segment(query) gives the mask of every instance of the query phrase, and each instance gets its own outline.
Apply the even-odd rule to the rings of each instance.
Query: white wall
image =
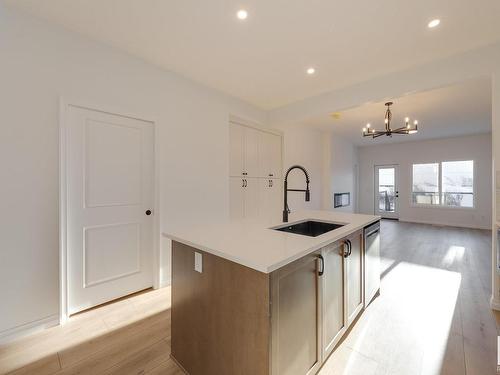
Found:
[[[303,209],[321,209],[322,204],[324,184],[323,175],[323,166],[324,160],[323,145],[324,133],[320,131],[303,127],[287,126],[281,126],[276,128],[283,131],[284,137],[284,156],[283,175],[290,166],[297,164],[305,167],[308,172],[310,179],[310,186],[311,198],[310,202],[305,202],[305,198],[304,193],[296,192],[290,192],[288,195],[288,203],[291,211],[297,211]],[[288,188],[304,189],[306,185],[304,174],[299,170],[295,170],[290,173],[288,180]]]
[[[487,229],[491,228],[491,173],[492,163],[491,134],[483,134],[481,135],[381,145],[368,146],[359,148],[359,169],[360,173],[359,206],[361,212],[373,214],[374,210],[374,165],[399,164],[399,198],[400,220],[404,221],[429,223]],[[447,161],[452,160],[474,160],[475,205],[474,209],[413,207],[411,204],[412,164],[421,163]]]
[[[356,212],[356,180],[357,158],[357,147],[348,140],[335,134],[328,136],[329,146],[329,152],[327,153],[328,163],[327,174],[325,178],[327,186],[327,194],[324,195],[323,206],[324,209],[335,210],[347,212]],[[345,207],[333,208],[333,193],[350,192],[351,204]]]
[[[76,102],[101,104],[107,108],[116,108],[138,116],[156,119],[159,130],[160,162],[161,229],[166,231],[172,221],[190,217],[224,218],[228,213],[228,116],[232,114],[261,123],[266,123],[266,114],[246,104],[100,44],[7,9],[0,5],[0,121],[1,125],[0,146],[0,175],[2,199],[0,222],[0,333],[18,326],[57,315],[59,298],[58,227],[58,201],[59,97],[76,98]],[[163,263],[165,279],[169,277],[168,257]],[[168,251],[169,243],[165,240],[161,247]]]
[[[500,216],[496,216],[500,209],[498,206],[500,202],[497,197],[499,195],[496,190],[496,186],[500,184],[500,182],[495,181],[492,188],[493,202],[493,209],[492,216],[493,224],[492,247],[492,295],[491,304],[495,309],[500,310],[500,275],[498,265],[498,253],[499,249],[498,242],[498,229],[496,222],[500,222]],[[493,160],[495,175],[500,172],[500,63],[493,75],[492,88],[492,138]]]
[[[355,173],[357,162],[357,148],[349,141],[332,133],[309,128],[305,126],[291,126],[282,125],[274,127],[284,132],[284,174],[291,165],[298,164],[304,166],[310,175],[311,202],[305,202],[303,193],[290,192],[288,196],[288,201],[291,210],[312,209],[336,210],[350,212],[356,212],[356,178]],[[333,192],[351,192],[351,206],[333,209]],[[289,188],[297,188],[301,189],[305,187],[304,176],[300,171],[293,171],[288,178]]]

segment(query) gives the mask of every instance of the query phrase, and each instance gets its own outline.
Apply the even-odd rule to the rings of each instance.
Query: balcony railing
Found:
[[[457,207],[473,207],[473,202],[474,192],[441,192],[443,193],[435,192],[419,191],[412,193],[412,200],[414,204],[433,205],[439,205]]]

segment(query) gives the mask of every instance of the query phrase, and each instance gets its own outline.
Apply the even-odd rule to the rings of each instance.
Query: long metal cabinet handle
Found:
[[[318,276],[322,276],[324,273],[324,267],[325,267],[324,263],[324,259],[322,255],[320,255],[322,254],[318,255],[318,258],[321,262],[321,267],[319,272],[318,270]]]
[[[349,245],[348,240],[345,240],[344,242],[344,246],[343,257],[346,258],[350,255],[349,250]],[[346,249],[347,247],[347,251]]]

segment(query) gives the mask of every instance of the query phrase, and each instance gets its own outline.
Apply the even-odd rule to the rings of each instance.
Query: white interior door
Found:
[[[375,214],[385,218],[399,219],[399,206],[398,202],[399,196],[399,187],[398,185],[399,165],[385,165],[383,166],[375,166],[375,194],[374,198],[375,206]]]
[[[67,215],[68,291],[68,313],[71,314],[149,287],[153,285],[154,182],[154,127],[152,123],[68,105],[67,118]]]

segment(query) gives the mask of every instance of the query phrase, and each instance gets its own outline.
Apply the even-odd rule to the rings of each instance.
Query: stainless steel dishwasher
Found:
[[[380,223],[379,221],[364,228],[365,258],[365,308],[373,299],[380,287],[380,275],[381,271],[380,262]]]

